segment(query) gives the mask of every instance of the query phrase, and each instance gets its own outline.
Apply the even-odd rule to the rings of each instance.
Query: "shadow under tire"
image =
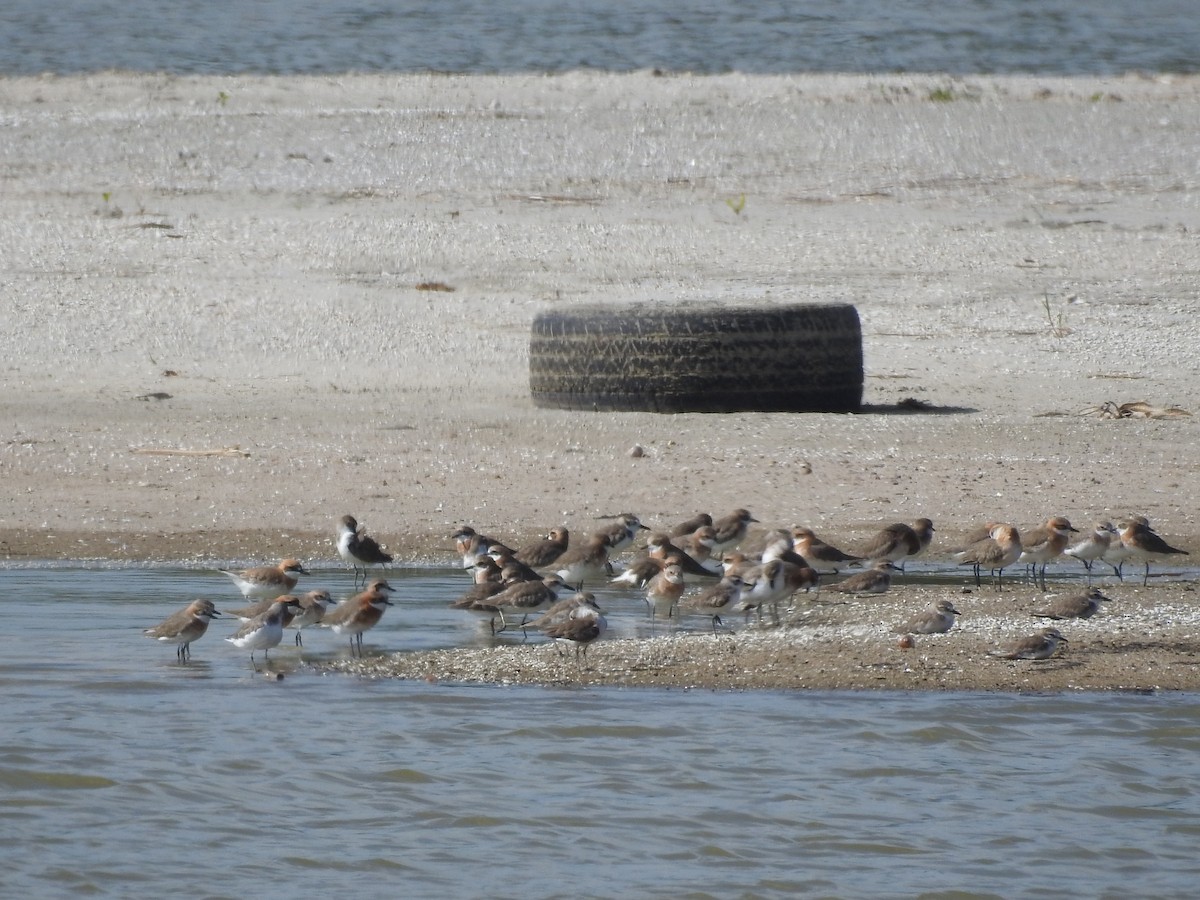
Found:
[[[532,324],[529,354],[530,388],[534,405],[545,408],[672,413],[695,412],[855,412],[861,408],[864,378],[861,326],[856,308],[848,304],[798,304],[769,307],[734,307],[716,305],[584,306],[539,313]]]

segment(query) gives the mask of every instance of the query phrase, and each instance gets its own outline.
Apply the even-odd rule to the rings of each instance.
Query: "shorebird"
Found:
[[[664,565],[662,569],[645,584],[645,598],[648,605],[651,619],[655,619],[659,606],[665,606],[666,617],[670,618],[686,587],[684,573],[679,563],[673,561],[677,557],[671,557]]]
[[[808,589],[818,584],[818,573],[806,564],[776,558],[767,560],[757,566],[747,569],[741,576],[743,580],[743,590],[736,608],[745,612],[747,620],[751,611],[756,611],[761,621],[763,606],[771,605],[774,623],[779,624],[778,604],[789,598],[801,588]]]
[[[810,527],[795,526],[792,531],[795,552],[802,556],[814,570],[821,574],[837,574],[840,568],[860,564],[861,558],[845,552],[820,539]]]
[[[533,612],[547,608],[557,601],[557,590],[565,589],[567,585],[559,575],[552,574],[536,581],[521,581],[508,584],[504,590],[485,601],[498,609],[501,622],[501,631],[507,628],[505,610],[523,614],[523,621],[519,627],[525,629],[524,617]]]
[[[903,522],[896,522],[879,530],[858,555],[863,559],[885,559],[890,563],[898,563],[920,552],[920,539],[911,527]]]
[[[955,617],[961,614],[950,600],[944,599],[939,601],[930,609],[918,614],[906,622],[894,627],[893,631],[897,633],[920,634],[936,634],[948,632],[955,624]]]
[[[543,628],[543,633],[556,642],[574,645],[576,662],[579,663],[581,651],[585,662],[589,646],[604,635],[607,629],[607,620],[593,601],[580,604],[566,619]]]
[[[261,566],[239,571],[220,570],[223,574],[227,575],[246,598],[269,599],[288,593],[295,587],[299,575],[310,574],[297,559],[283,559],[277,566]]]
[[[1160,561],[1172,555],[1188,555],[1187,551],[1181,550],[1171,546],[1147,525],[1130,521],[1120,533],[1120,541],[1129,559],[1142,561],[1145,566],[1143,586],[1147,586],[1151,561]]]
[[[743,508],[738,508],[728,515],[714,521],[711,526],[714,531],[714,542],[712,550],[713,554],[718,556],[735,548],[747,535],[750,524],[758,522],[749,511]]]
[[[593,533],[592,537],[603,535],[605,539],[610,554],[615,555],[631,545],[639,530],[648,530],[647,526],[643,525],[637,516],[631,513],[623,513],[615,517],[617,522]]]
[[[959,565],[971,564],[973,568],[977,587],[981,586],[981,572],[985,567],[991,573],[998,590],[1002,588],[1002,570],[1018,560],[1021,554],[1022,548],[1019,532],[1014,526],[1007,524],[997,524],[992,529],[989,537],[973,544],[955,555]]]
[[[760,562],[764,563],[773,560],[780,560],[804,567],[812,568],[811,564],[806,557],[796,551],[793,533],[784,529],[776,529],[768,532],[764,537],[763,546],[760,556]]]
[[[499,609],[490,600],[508,586],[504,580],[502,572],[491,558],[485,556],[475,566],[473,586],[456,600],[448,605],[453,609],[467,610],[480,617],[487,617],[492,634],[495,635],[495,620],[499,615]]]
[[[1094,615],[1099,609],[1102,602],[1109,602],[1113,599],[1101,593],[1099,589],[1094,589],[1057,597],[1042,611],[1032,612],[1032,616],[1057,620],[1073,618],[1087,619]]]
[[[505,579],[515,581],[533,581],[540,580],[543,576],[532,567],[516,559],[515,551],[503,545],[495,544],[489,548],[487,555],[501,570]]]
[[[1115,538],[1111,542],[1102,559],[1113,569],[1119,580],[1123,581],[1123,566],[1126,561],[1131,558],[1131,552],[1121,540],[1121,533],[1131,526],[1139,526],[1152,530],[1149,520],[1146,516],[1134,514],[1117,521],[1114,531]]]
[[[1095,524],[1091,533],[1064,551],[1065,555],[1078,559],[1084,565],[1087,572],[1088,583],[1091,584],[1093,563],[1097,560],[1104,558],[1110,547],[1114,536],[1118,533],[1110,521],[1102,521]]]
[[[699,513],[691,518],[671,527],[667,532],[668,536],[672,538],[681,538],[690,535],[701,527],[713,525],[713,521],[712,516],[706,513]]]
[[[499,583],[504,580],[502,570],[490,556],[483,556],[472,568],[472,582],[476,586]]]
[[[285,594],[273,598],[260,600],[255,603],[245,607],[234,609],[227,608],[226,614],[237,618],[242,622],[248,622],[268,612],[277,600],[296,604],[298,607],[290,607],[284,610],[282,624],[284,628],[289,626],[298,611],[299,599],[293,595]]]
[[[170,616],[157,625],[144,630],[144,634],[159,641],[177,644],[176,656],[181,662],[190,658],[190,644],[205,634],[212,619],[221,616],[211,600],[196,599],[183,609]]]
[[[590,592],[577,592],[570,596],[556,601],[538,617],[525,623],[523,629],[535,629],[540,630],[562,622],[575,615],[582,615],[581,607],[587,607],[596,611],[601,611],[598,605],[594,594]]]
[[[564,526],[559,526],[551,529],[544,539],[535,544],[519,549],[514,557],[519,562],[529,566],[534,569],[551,565],[567,551],[569,544],[569,530]]]
[[[727,575],[721,578],[719,582],[694,595],[682,598],[677,607],[681,613],[691,613],[707,615],[711,618],[714,635],[718,624],[724,626],[720,614],[723,609],[735,607],[741,598],[743,583],[740,577]]]
[[[362,637],[364,632],[371,629],[380,621],[387,606],[392,605],[389,595],[395,590],[385,580],[380,579],[371,582],[365,590],[344,601],[335,608],[324,615],[320,625],[330,628],[336,634],[349,636],[352,655],[362,656]]]
[[[634,559],[617,575],[609,580],[609,584],[615,587],[636,589],[641,590],[671,562],[680,563],[682,558],[676,554],[667,560],[647,555],[643,555]]]
[[[842,581],[829,586],[828,590],[846,593],[865,594],[879,594],[887,592],[891,585],[891,572],[900,568],[893,563],[886,559],[877,559],[870,569],[850,576]]]
[[[300,610],[291,621],[290,626],[296,629],[295,646],[303,647],[302,631],[306,626],[315,625],[321,622],[327,610],[334,603],[330,594],[327,590],[311,590],[298,599]]]
[[[734,552],[722,556],[722,575],[737,575],[745,580],[744,575],[761,565],[761,559],[756,559],[741,552]]]
[[[929,518],[921,517],[912,522],[911,527],[918,538],[920,546],[918,553],[923,552],[931,545],[935,532],[934,526],[932,522]]]
[[[367,578],[369,567],[373,565],[385,566],[393,561],[393,556],[385,552],[376,540],[367,535],[352,515],[344,515],[339,521],[339,532],[337,540],[337,551],[344,561],[352,567],[354,574],[354,586],[357,587],[359,571],[361,567],[364,584]]]
[[[983,524],[972,528],[964,537],[961,544],[948,551],[952,554],[957,554],[967,549],[973,545],[989,538],[993,529],[1002,522],[989,520]]]
[[[1045,571],[1047,564],[1061,555],[1067,549],[1070,539],[1070,534],[1078,532],[1065,517],[1055,516],[1048,519],[1042,526],[1029,530],[1021,535],[1021,553],[1017,561],[1032,566],[1034,582],[1039,583],[1042,590],[1046,590]],[[1040,583],[1039,580],[1039,562],[1040,564]]]
[[[662,560],[672,557],[677,558],[685,576],[704,578],[719,578],[722,573],[717,570],[710,569],[694,558],[683,549],[673,543],[671,539],[664,533],[653,533],[647,541],[647,555]]]
[[[596,533],[589,537],[584,544],[573,547],[561,556],[554,564],[556,573],[564,582],[578,587],[589,581],[600,581],[608,578],[611,574],[609,561],[610,545],[608,536],[603,533]]]
[[[932,522],[927,518],[920,518],[911,525],[903,523],[895,523],[880,530],[868,544],[859,557],[864,560],[886,560],[897,564],[896,568],[903,572],[905,560],[920,554],[931,542],[934,531]]]
[[[452,533],[451,537],[455,544],[455,550],[462,558],[462,565],[464,569],[471,569],[480,557],[487,555],[489,549],[494,545],[503,546],[499,541],[476,532],[471,526],[462,525]]]
[[[1047,628],[1038,633],[1021,638],[1001,648],[990,650],[988,655],[1011,660],[1023,659],[1032,660],[1044,660],[1053,656],[1060,644],[1068,643],[1068,639],[1061,634],[1056,628]]]
[[[269,649],[278,645],[282,641],[285,615],[294,616],[299,609],[299,603],[296,597],[285,595],[274,600],[266,611],[246,621],[227,641],[240,649],[249,649],[251,661],[255,671],[259,671],[255,658],[255,652],[261,649],[264,653],[264,657],[269,663]]]
[[[689,556],[703,567],[719,577],[721,565],[718,557],[714,556],[714,549],[716,542],[716,534],[712,526],[702,525],[680,541],[680,547]]]

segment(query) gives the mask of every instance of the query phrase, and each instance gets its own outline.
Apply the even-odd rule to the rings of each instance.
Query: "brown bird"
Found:
[[[887,592],[891,585],[891,572],[899,568],[887,559],[877,559],[870,569],[850,576],[842,581],[829,586],[828,590],[846,593],[864,594],[862,593],[879,594]]]
[[[956,555],[956,559],[959,565],[971,564],[973,568],[977,587],[981,585],[981,571],[985,568],[989,570],[998,589],[1002,588],[1002,570],[1018,560],[1023,550],[1019,533],[1014,526],[1007,524],[999,524],[994,526],[989,537],[970,546]]]
[[[1114,530],[1114,534],[1107,549],[1104,554],[1103,561],[1111,566],[1119,579],[1123,582],[1123,567],[1125,562],[1131,558],[1131,553],[1121,538],[1121,534],[1132,526],[1138,530],[1142,529],[1153,531],[1149,520],[1146,516],[1138,514],[1131,514],[1117,521]]]
[[[506,611],[523,614],[523,621],[519,627],[525,628],[524,617],[533,612],[547,608],[558,600],[557,591],[568,587],[562,578],[555,574],[551,574],[538,581],[522,581],[508,584],[505,589],[486,601],[498,608],[501,621],[501,632],[507,628]]]
[[[813,568],[808,559],[796,551],[793,534],[789,531],[784,529],[777,529],[768,532],[764,539],[764,545],[760,558],[761,562],[766,562],[772,560],[782,560],[802,567]]]
[[[230,637],[224,639],[241,649],[249,649],[251,653],[251,661],[255,671],[259,671],[255,659],[255,651],[262,648],[264,656],[269,663],[269,650],[279,644],[282,640],[285,614],[289,621],[299,611],[299,603],[296,597],[285,595],[277,598],[273,601],[267,611],[248,620]]]
[[[328,608],[333,605],[332,597],[327,590],[312,590],[298,599],[299,609],[289,626],[296,629],[295,642],[296,646],[303,646],[301,633],[304,627],[317,624],[321,622]]]
[[[1150,561],[1159,561],[1172,555],[1189,555],[1186,551],[1173,547],[1147,525],[1136,521],[1127,522],[1120,534],[1120,542],[1125,552],[1126,558],[1143,561],[1145,568],[1143,586],[1148,585]]]
[[[1042,590],[1046,590],[1045,575],[1046,564],[1063,554],[1069,545],[1071,533],[1078,533],[1078,529],[1074,528],[1066,517],[1055,516],[1050,518],[1041,526],[1022,533],[1021,538],[1022,553],[1017,561],[1031,566],[1035,583],[1039,583]],[[1040,581],[1038,579],[1040,562]]]
[[[490,557],[485,556],[475,567],[475,582],[472,587],[457,599],[449,604],[450,608],[468,611],[478,616],[488,618],[491,631],[495,635],[495,620],[499,615],[499,608],[490,600],[507,587],[503,579],[501,570]]]
[[[566,618],[544,628],[543,633],[549,638],[560,643],[566,643],[574,646],[576,662],[579,663],[581,651],[585,662],[589,646],[604,635],[607,629],[607,621],[593,599],[582,603]]]
[[[592,535],[581,545],[576,545],[563,554],[554,564],[557,575],[566,583],[580,587],[585,583],[604,580],[611,576],[611,566],[609,562],[610,548],[609,537],[601,532]]]
[[[956,554],[964,551],[973,545],[989,538],[993,528],[1000,524],[1005,524],[998,521],[989,521],[971,529],[964,537],[961,544],[950,550],[950,554]]]
[[[501,570],[506,580],[537,581],[544,577],[532,567],[516,559],[516,552],[507,547],[502,545],[494,545],[489,548],[488,555]]]
[[[538,617],[525,623],[523,628],[540,630],[562,622],[576,614],[584,606],[600,611],[594,594],[590,592],[577,592],[570,596],[556,601]]]
[[[490,548],[494,546],[504,546],[500,541],[485,535],[479,534],[475,529],[468,525],[462,525],[450,536],[455,543],[455,550],[462,558],[462,565],[464,569],[471,569],[481,556],[487,555]]]
[[[733,552],[724,555],[722,560],[723,574],[728,575],[736,575],[744,580],[746,574],[761,565],[761,560],[757,560],[741,552]]]
[[[669,557],[677,557],[685,576],[708,578],[721,578],[721,572],[707,568],[680,547],[674,544],[670,538],[664,533],[655,533],[650,536],[647,545],[647,552],[649,556],[663,560]]]
[[[714,556],[714,549],[716,545],[716,532],[712,526],[705,525],[698,528],[690,534],[680,540],[679,545],[684,552],[703,567],[715,572],[720,567],[719,558]]]
[[[564,526],[559,526],[551,529],[545,538],[537,543],[518,550],[514,557],[517,561],[535,569],[547,566],[555,562],[567,551],[569,543],[569,530]]]
[[[955,624],[955,619],[960,613],[950,600],[943,599],[939,601],[930,609],[918,614],[906,622],[894,627],[893,631],[897,633],[918,634],[936,634],[948,632]]]
[[[899,570],[904,572],[904,562],[922,552],[931,542],[934,531],[932,521],[926,518],[917,519],[912,525],[897,522],[880,530],[869,543],[860,555],[861,559],[879,560],[881,559],[896,563]]]
[[[792,531],[795,552],[808,561],[809,565],[821,574],[837,574],[840,568],[856,565],[862,562],[861,558],[845,552],[823,541],[809,527],[795,526]]]
[[[1098,588],[1090,590],[1057,597],[1044,610],[1032,613],[1032,616],[1057,620],[1073,618],[1087,619],[1093,616],[1099,609],[1102,602],[1111,602],[1111,598],[1102,594]]]
[[[667,566],[669,560],[646,555],[642,555],[631,561],[620,574],[610,579],[609,583],[614,586],[641,590]],[[677,563],[681,563],[681,557],[674,556],[670,559]]]
[[[592,537],[603,535],[607,544],[609,553],[614,555],[620,552],[633,543],[638,531],[648,529],[634,513],[623,513],[615,517],[616,521],[611,525],[597,531],[593,533]]]
[[[719,582],[692,596],[683,598],[678,605],[679,612],[708,615],[711,619],[714,635],[718,624],[724,626],[720,614],[725,608],[735,608],[741,597],[743,583],[740,577],[725,575]]]
[[[362,637],[364,632],[376,626],[381,619],[386,608],[392,604],[389,598],[394,589],[384,580],[375,580],[363,591],[344,601],[324,616],[321,625],[332,629],[335,634],[344,634],[349,636],[352,655],[362,655]]]
[[[236,609],[227,609],[227,614],[235,617],[243,622],[247,622],[268,612],[277,601],[283,601],[291,605],[284,609],[282,615],[282,627],[287,628],[299,611],[300,599],[292,595],[282,595],[273,598],[261,600],[249,606]]]
[[[716,520],[712,524],[715,539],[712,551],[715,555],[720,555],[735,548],[747,535],[750,524],[758,522],[747,509],[739,508],[728,515]]]
[[[706,526],[713,526],[713,521],[712,516],[706,513],[699,513],[691,518],[672,527],[667,532],[668,536],[672,538],[681,538],[690,535],[700,528]]]
[[[989,655],[1011,660],[1021,659],[1036,660],[1045,660],[1054,655],[1060,645],[1069,641],[1055,628],[1047,628],[1036,634],[1027,636],[1017,640],[1003,647],[989,651]]]
[[[281,561],[277,566],[261,566],[239,571],[219,570],[230,577],[246,599],[270,599],[289,592],[296,586],[299,575],[309,574],[298,560],[289,558]]]
[[[185,608],[175,613],[157,625],[144,630],[143,634],[162,642],[177,644],[177,657],[181,662],[190,658],[190,643],[197,640],[205,634],[212,619],[221,616],[211,600],[197,599],[188,604]]]
[[[645,586],[645,598],[649,607],[651,618],[655,618],[659,605],[665,605],[667,619],[673,615],[675,607],[685,590],[686,582],[682,568],[677,557],[671,556],[665,561],[662,570],[649,580]]]
[[[766,560],[759,565],[746,570],[742,576],[743,588],[737,608],[745,612],[748,620],[751,611],[756,611],[761,621],[764,606],[771,606],[775,623],[779,623],[778,604],[789,598],[801,588],[809,589],[818,585],[819,574],[808,565],[777,558]]]

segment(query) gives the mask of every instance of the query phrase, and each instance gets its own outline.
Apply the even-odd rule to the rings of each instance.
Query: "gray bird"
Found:
[[[1036,634],[1021,638],[1001,648],[990,650],[988,655],[1011,660],[1023,659],[1030,660],[1043,660],[1048,659],[1054,655],[1060,644],[1068,643],[1068,639],[1055,628],[1047,628]]]

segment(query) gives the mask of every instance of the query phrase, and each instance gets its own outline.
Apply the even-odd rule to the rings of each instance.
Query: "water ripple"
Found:
[[[53,571],[0,574],[4,703],[0,710],[0,815],[9,822],[5,889],[14,896],[75,893],[160,895],[189,883],[214,896],[308,897],[346,890],[347,879],[403,877],[408,892],[440,896],[797,896],[1124,896],[1189,897],[1196,881],[1195,847],[1200,821],[1200,698],[1181,695],[796,694],[518,688],[413,684],[317,675],[296,663],[281,683],[256,677],[241,653],[213,645],[191,667],[161,666],[163,653],[138,628],[162,615],[161,585],[147,593],[137,570]],[[33,596],[62,596],[55,608],[82,622],[103,616],[95,630],[49,635]],[[394,635],[418,646],[436,640],[444,625],[433,615],[426,633],[414,607]],[[180,570],[178,598],[211,584],[208,573]],[[448,600],[434,592],[424,598],[432,612]],[[260,860],[278,861],[265,884]],[[279,663],[295,662],[293,649],[279,648]]]

